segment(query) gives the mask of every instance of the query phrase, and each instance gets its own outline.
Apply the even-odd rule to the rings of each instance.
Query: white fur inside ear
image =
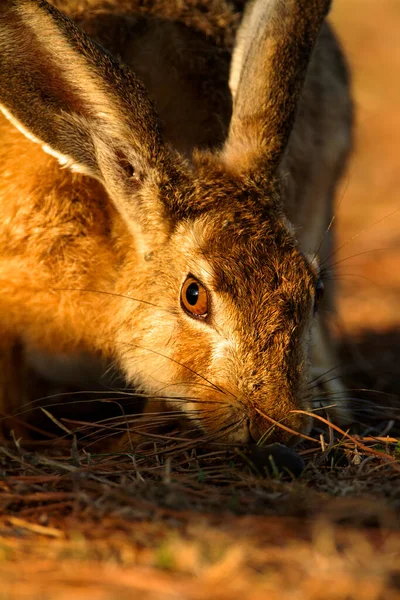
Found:
[[[68,168],[74,172],[79,172],[85,174],[87,173],[85,169],[78,164],[75,163],[72,158],[57,152],[48,145],[44,143],[23,126],[20,121],[13,116],[4,106],[0,105],[0,110],[12,125],[28,139],[33,142],[38,144],[42,147],[43,151],[57,159],[62,167]]]

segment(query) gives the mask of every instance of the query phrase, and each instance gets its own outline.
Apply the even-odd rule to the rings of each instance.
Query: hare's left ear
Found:
[[[158,194],[157,184],[167,184],[179,166],[163,142],[159,120],[145,89],[132,72],[93,41],[70,20],[44,0],[0,0],[0,109],[28,138],[38,143],[69,169],[95,177],[102,182],[118,210],[133,230],[152,228],[153,223],[164,224],[173,212],[171,194]],[[154,188],[147,186],[145,198],[140,195],[144,182],[155,182]]]
[[[322,24],[330,8],[331,0],[253,0],[248,7],[238,34],[231,67],[230,85],[234,101],[233,111],[228,138],[223,153],[223,158],[228,166],[236,171],[250,174],[259,172],[274,173],[285,151],[295,118],[298,102],[304,82],[308,65]]]

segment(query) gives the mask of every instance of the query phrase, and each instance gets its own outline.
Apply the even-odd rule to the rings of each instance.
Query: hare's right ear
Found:
[[[135,191],[150,177],[161,181],[170,166],[170,156],[163,143],[158,119],[144,87],[129,69],[114,59],[61,13],[44,0],[0,0],[0,109],[26,135],[43,146],[44,150],[57,157],[60,162],[73,170],[87,174],[100,180],[127,221],[140,218],[144,222],[151,220],[146,215],[139,217]]]
[[[331,0],[252,0],[248,5],[238,33],[231,66],[230,85],[234,102],[229,134],[223,153],[223,158],[228,166],[234,170],[251,175],[259,173],[266,175],[274,173],[285,151],[292,128],[309,61],[322,24],[331,4]]]

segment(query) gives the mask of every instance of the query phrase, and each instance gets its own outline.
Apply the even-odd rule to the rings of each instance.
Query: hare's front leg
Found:
[[[162,431],[172,429],[175,425],[179,429],[184,428],[187,424],[182,415],[182,421],[180,418],[170,414],[170,410],[163,400],[150,399],[146,403],[143,409],[142,415],[136,421],[135,426],[128,432],[124,434],[112,444],[112,451],[128,452],[133,450],[139,443],[151,440],[151,435],[155,434],[159,435]]]
[[[0,330],[0,432],[7,437],[12,429],[18,436],[22,434],[22,428],[20,424],[23,419],[21,415],[23,408],[27,401],[26,391],[28,387],[26,384],[26,376],[22,348],[19,342],[12,334]]]

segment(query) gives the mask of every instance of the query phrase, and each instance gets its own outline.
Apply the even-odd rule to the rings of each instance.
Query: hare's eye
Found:
[[[198,280],[191,276],[189,276],[183,285],[181,291],[181,303],[185,311],[192,316],[206,318],[208,310],[208,297],[207,292],[203,285]]]
[[[315,314],[316,312],[324,294],[324,284],[322,280],[318,278],[315,289],[314,311]]]

